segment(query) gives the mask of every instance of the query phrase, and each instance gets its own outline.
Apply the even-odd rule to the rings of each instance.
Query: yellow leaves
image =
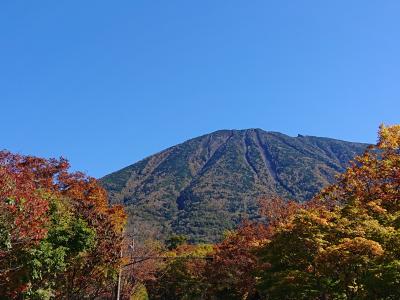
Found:
[[[325,217],[320,215],[316,215],[312,214],[311,216],[311,220],[316,224],[323,226],[327,226],[329,225],[328,221]]]
[[[383,217],[393,213],[400,209],[400,187],[400,125],[388,126],[381,125],[379,135],[379,141],[377,145],[372,147],[362,155],[357,157],[348,169],[343,174],[338,177],[338,182],[322,191],[315,199],[321,203],[328,205],[344,205],[349,204],[359,207],[364,207],[368,213],[377,217]]]
[[[343,243],[338,246],[339,251],[340,250],[347,251],[353,255],[366,255],[371,257],[376,256],[380,256],[384,254],[384,251],[382,247],[378,242],[366,239],[362,237],[357,237],[353,239],[344,239]]]
[[[328,227],[332,225],[331,220],[334,216],[335,215],[331,212],[327,210],[322,208],[317,208],[319,209],[311,209],[307,210],[305,209],[301,209],[296,216],[295,221],[295,223],[297,223],[303,227],[306,228],[310,228],[314,226],[323,227]],[[291,223],[287,223],[287,229],[292,229]]]
[[[328,298],[336,299],[337,294],[352,298],[368,299],[375,295],[375,286],[369,295],[366,286],[377,268],[400,256],[400,125],[386,127],[383,124],[380,128],[378,145],[369,147],[366,153],[357,157],[344,174],[340,175],[336,184],[327,187],[307,205],[299,207],[290,215],[280,214],[284,217],[274,223],[275,227],[269,243],[265,245],[260,253],[265,261],[271,265],[265,269],[261,280],[268,291],[273,293],[278,285],[287,295],[288,280],[309,280],[327,285],[322,291],[329,291]],[[304,286],[298,284],[300,291],[307,291]],[[316,295],[311,295],[306,299],[314,299]],[[397,278],[393,286],[399,285]],[[299,273],[292,277],[295,272]]]
[[[265,238],[263,239],[259,239],[252,241],[249,242],[249,246],[253,248],[258,248],[265,245],[269,242],[270,242],[270,240]]]
[[[394,150],[399,149],[400,145],[400,125],[386,126],[382,124],[379,129],[379,133],[378,148],[383,149],[392,149]]]
[[[361,237],[356,237],[354,238],[345,238],[340,243],[329,247],[318,255],[315,260],[319,272],[326,275],[344,272],[348,267],[353,273],[359,268],[367,268],[369,264],[373,263],[375,260],[384,255],[384,250],[378,242]],[[355,273],[354,276],[358,277]]]
[[[120,205],[114,205],[108,209],[108,213],[110,216],[110,220],[115,229],[116,232],[122,232],[126,224],[127,217],[125,212],[122,206]]]
[[[387,210],[381,207],[379,202],[378,204],[377,201],[370,201],[365,205],[369,208],[374,212],[380,214],[386,214],[387,212]]]

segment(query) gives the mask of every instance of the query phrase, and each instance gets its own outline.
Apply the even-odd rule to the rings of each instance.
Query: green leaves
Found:
[[[25,296],[30,299],[75,298],[84,295],[92,299],[99,294],[111,296],[116,273],[121,263],[120,253],[122,240],[122,230],[125,224],[125,214],[120,206],[109,207],[105,191],[100,187],[96,180],[79,173],[68,173],[68,164],[64,159],[56,160],[52,159],[48,160],[34,157],[16,155],[8,152],[0,152],[0,295],[12,298]]]
[[[260,289],[267,298],[290,299],[398,299],[400,247],[399,215],[400,211],[400,154],[398,150],[400,138],[400,126],[388,127],[381,126],[379,145],[359,157],[345,173],[340,176],[337,183],[326,188],[305,209],[295,212],[293,216],[274,226],[275,233],[270,242],[259,252],[262,259],[269,264],[268,268],[261,269]]]
[[[188,238],[186,236],[182,235],[173,235],[167,239],[166,242],[165,242],[168,249],[171,250],[175,249],[179,246],[184,244],[187,243]]]
[[[52,244],[47,241],[42,241],[38,247],[33,249],[29,251],[29,258],[30,276],[33,281],[42,281],[47,276],[55,277],[54,273],[55,274],[62,272],[66,270],[67,264],[66,260],[68,249],[62,246],[56,246]],[[52,283],[48,282],[49,285],[53,285]]]

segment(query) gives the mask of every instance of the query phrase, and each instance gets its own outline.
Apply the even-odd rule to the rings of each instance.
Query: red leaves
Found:
[[[236,231],[231,233],[220,243],[215,245],[211,260],[206,266],[207,281],[209,282],[210,289],[212,294],[217,294],[225,289],[230,290],[236,295],[242,297],[246,295],[251,295],[255,293],[256,283],[256,279],[254,275],[255,270],[259,267],[261,263],[256,255],[256,251],[267,242],[271,235],[270,229],[263,224],[246,222]]]
[[[270,228],[273,228],[285,223],[287,223],[288,219],[296,213],[302,206],[301,204],[291,201],[285,201],[284,199],[277,197],[273,197],[269,198],[261,198],[259,201],[259,210],[261,215],[267,218]]]
[[[51,199],[64,199],[71,204],[71,213],[84,220],[96,233],[97,240],[95,249],[83,256],[72,265],[70,270],[64,275],[71,289],[86,290],[89,296],[90,291],[100,292],[99,284],[104,289],[106,281],[110,282],[113,273],[120,264],[120,252],[122,240],[122,232],[126,217],[122,207],[109,207],[105,190],[99,185],[96,179],[86,176],[82,173],[68,173],[69,163],[64,159],[46,159],[28,156],[24,156],[2,151],[0,157],[0,281],[9,283],[6,287],[0,285],[0,294],[16,295],[22,293],[28,285],[22,281],[24,277],[23,258],[25,253],[46,237],[49,225],[49,203]],[[84,283],[78,281],[79,277],[86,278]]]
[[[16,291],[23,291],[25,285],[21,285],[20,279],[22,270],[21,267],[21,254],[28,249],[36,244],[45,237],[47,233],[48,211],[48,182],[52,167],[49,165],[57,165],[55,161],[48,164],[39,164],[40,159],[36,159],[13,154],[4,151],[0,153],[0,219],[2,230],[0,252],[0,281],[4,281],[9,282],[9,289]],[[46,182],[47,185],[42,187],[41,182]],[[33,162],[34,167],[30,166]]]
[[[20,249],[38,241],[45,236],[46,232],[45,226],[47,219],[48,202],[46,198],[46,189],[40,190],[37,184],[40,181],[34,169],[30,169],[27,164],[28,162],[21,156],[12,154],[8,152],[0,152],[0,208],[2,216],[8,218],[10,227],[11,245],[17,244]]]

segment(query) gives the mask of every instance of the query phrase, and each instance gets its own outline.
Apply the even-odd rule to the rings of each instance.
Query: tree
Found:
[[[137,296],[139,300],[146,290],[145,283],[148,282],[154,282],[159,270],[163,268],[164,263],[160,258],[166,250],[160,242],[155,240],[149,240],[137,242],[127,236],[124,241],[123,256],[125,263],[124,267],[122,269],[121,297],[123,299]]]
[[[49,198],[51,198],[50,183],[56,176],[56,174],[68,167],[68,163],[64,160],[43,160],[20,156],[3,151],[0,155],[0,272],[0,294],[7,295],[13,297],[25,291],[28,287],[26,283],[27,270],[25,264],[27,254],[31,248],[36,246],[47,235],[49,220],[48,216],[49,202]]]
[[[120,253],[125,215],[121,207],[117,206],[109,207],[106,194],[94,178],[88,177],[81,173],[68,173],[69,163],[65,160],[45,159],[18,155],[2,151],[0,158],[0,294],[13,298],[25,295],[33,298],[37,297],[78,298],[84,295],[93,298],[110,293],[115,280],[115,276],[121,262]]]
[[[270,232],[265,225],[247,221],[246,220],[237,230],[227,233],[224,240],[220,243],[216,244],[210,260],[206,264],[204,272],[204,279],[207,289],[207,295],[212,298],[221,299],[251,299],[257,296],[256,285],[257,281],[255,275],[256,269],[260,267],[260,262],[256,255],[256,251],[265,244],[270,236]]]
[[[163,254],[166,257],[165,266],[156,273],[155,280],[148,281],[146,284],[149,293],[150,299],[204,299],[206,289],[204,277],[206,275],[204,272],[207,256],[212,252],[212,246],[204,244],[194,245],[183,244],[172,250]]]
[[[171,235],[166,241],[166,245],[169,250],[171,250],[175,249],[179,246],[187,243],[188,238],[184,235]]]
[[[259,252],[260,258],[268,265],[259,272],[261,278],[259,288],[267,299],[397,299],[399,282],[400,236],[399,225],[400,209],[400,125],[390,127],[380,126],[378,143],[356,159],[346,171],[338,177],[338,181],[324,190],[307,206],[273,225],[271,240]]]

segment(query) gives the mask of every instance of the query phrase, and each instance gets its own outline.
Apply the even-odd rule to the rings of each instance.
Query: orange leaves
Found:
[[[74,228],[80,232],[73,240],[76,244],[69,244],[65,246],[80,249],[84,242],[89,244],[90,240],[85,240],[89,233],[93,232],[94,246],[87,249],[69,262],[69,270],[62,274],[52,274],[52,279],[57,276],[57,285],[68,283],[69,291],[57,291],[57,295],[76,290],[80,290],[88,295],[102,291],[113,280],[112,276],[120,262],[120,251],[122,243],[122,231],[127,218],[121,206],[109,207],[105,190],[99,185],[96,179],[88,177],[81,173],[68,173],[69,163],[64,159],[46,159],[28,156],[24,156],[2,151],[0,155],[0,281],[9,283],[5,285],[0,285],[0,294],[19,295],[27,289],[30,285],[25,282],[29,277],[29,269],[25,260],[27,254],[41,243],[48,238],[48,233],[53,223],[52,211],[49,204],[55,200],[63,202],[68,208],[67,214],[75,217],[74,226],[84,226]],[[79,278],[86,278],[84,282]]]
[[[8,218],[8,232],[11,238],[11,247],[14,243],[21,249],[31,244],[36,242],[45,236],[46,232],[45,226],[47,219],[48,202],[44,193],[39,190],[36,183],[40,178],[36,176],[35,170],[32,170],[26,167],[26,161],[24,157],[2,151],[0,154],[0,212],[3,218]]]
[[[230,295],[240,298],[246,295],[254,295],[256,291],[256,279],[254,275],[255,270],[260,266],[260,262],[255,252],[266,244],[271,236],[271,231],[263,224],[249,222],[245,222],[237,231],[230,234],[220,243],[215,246],[211,261],[206,265],[207,282],[209,283],[211,292],[217,294],[224,290],[230,290]]]
[[[301,204],[291,201],[285,201],[284,199],[277,197],[273,197],[269,198],[263,198],[259,199],[259,210],[261,215],[267,218],[268,222],[272,228],[274,227],[287,223],[291,216],[292,216],[301,208]]]
[[[327,266],[327,263],[329,263],[333,266],[342,267],[348,266],[357,260],[358,261],[363,261],[368,262],[368,260],[376,258],[381,256],[384,254],[384,250],[378,242],[361,237],[356,237],[352,239],[348,238],[343,239],[340,243],[327,248],[327,249],[320,253],[316,260],[320,264]]]
[[[23,291],[26,286],[19,280],[24,273],[23,264],[20,256],[30,248],[36,245],[46,236],[48,228],[48,213],[49,206],[47,196],[48,178],[52,177],[56,162],[47,162],[43,160],[12,154],[3,150],[0,154],[0,281],[9,282],[7,289],[3,291],[4,285],[0,287],[0,293],[7,293],[15,291]],[[33,161],[34,167],[30,168]],[[44,187],[40,184],[44,182]]]
[[[114,227],[114,231],[123,233],[122,232],[126,224],[127,216],[122,206],[120,205],[114,205],[108,209],[108,214],[110,215],[111,219],[111,223]]]
[[[386,126],[382,124],[379,129],[379,138],[378,143],[377,145],[379,149],[399,149],[400,147],[400,125]]]
[[[206,298],[227,299],[259,298],[272,299],[399,299],[398,289],[400,274],[400,216],[400,125],[389,127],[381,126],[378,144],[369,148],[366,153],[356,158],[344,174],[338,176],[338,181],[325,189],[309,203],[301,204],[276,198],[259,200],[261,214],[269,223],[245,223],[235,231],[229,233],[222,242],[214,246],[211,260],[204,265],[203,276],[197,275],[190,279],[202,280],[201,290]]]
[[[381,201],[377,200],[375,201],[371,201],[366,203],[366,206],[371,209],[371,211],[378,214],[383,215],[387,213],[387,212],[388,211],[381,206]]]
[[[342,284],[344,289],[357,282],[362,280],[361,274],[362,275],[375,265],[379,263],[379,259],[383,256],[385,252],[381,245],[378,242],[361,237],[357,237],[352,239],[348,238],[343,239],[341,243],[329,247],[318,255],[315,260],[317,271],[321,276],[325,276],[333,278],[341,278]]]
[[[385,270],[387,278],[385,284],[389,286],[398,285],[398,272],[396,268],[390,269],[391,263],[399,258],[398,246],[400,242],[398,230],[398,217],[400,210],[400,125],[387,127],[381,125],[378,144],[369,148],[366,153],[356,158],[346,172],[340,175],[336,183],[326,188],[308,204],[296,209],[293,214],[282,214],[278,209],[278,217],[273,218],[275,226],[271,241],[262,249],[261,256],[271,265],[262,271],[262,289],[269,295],[278,298],[283,297],[296,298],[300,293],[308,299],[347,298],[365,299],[372,298],[386,298],[378,296],[375,283],[377,270]],[[388,298],[398,298],[393,296],[396,292],[386,291],[384,288],[381,292],[392,295]],[[292,279],[291,292],[288,291],[288,278]]]
[[[360,205],[364,206],[378,214],[383,214],[394,212],[400,210],[400,154],[399,150],[400,140],[400,125],[391,126],[387,127],[382,125],[379,132],[379,141],[377,145],[372,147],[364,154],[356,158],[351,167],[344,173],[338,177],[338,182],[324,190],[318,197],[322,202],[339,205],[358,201]]]

